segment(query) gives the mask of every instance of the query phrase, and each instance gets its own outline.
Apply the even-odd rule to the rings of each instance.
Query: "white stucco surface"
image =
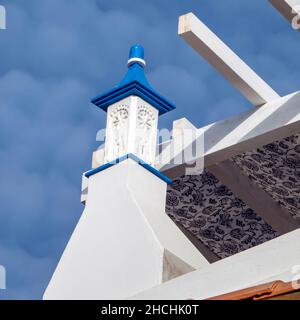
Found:
[[[165,213],[166,183],[133,161],[129,159],[121,163],[98,173],[89,178],[88,191],[85,209],[73,233],[44,295],[44,299],[124,299],[158,285],[162,282],[163,272],[163,257],[165,248],[193,268],[197,269],[207,266],[208,262],[180,231]]]

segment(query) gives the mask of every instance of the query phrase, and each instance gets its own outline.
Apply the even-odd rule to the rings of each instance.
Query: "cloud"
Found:
[[[86,1],[74,0],[37,0],[12,2],[1,0],[7,11],[7,30],[0,32],[0,197],[1,201],[0,220],[0,262],[7,270],[7,290],[0,292],[0,298],[31,299],[41,297],[72,231],[83,209],[79,201],[82,172],[90,168],[92,151],[98,147],[95,139],[97,131],[105,126],[105,113],[88,103],[91,97],[110,88],[119,82],[125,73],[128,48],[137,41],[145,46],[148,77],[155,88],[177,105],[177,110],[160,118],[160,127],[171,127],[172,121],[185,116],[198,126],[229,117],[248,108],[250,104],[211,67],[177,36],[177,21],[179,15],[191,11],[200,17],[280,93],[284,94],[297,90],[300,49],[297,34],[267,2],[260,1],[214,0],[173,1],[149,0],[145,1],[97,0]]]

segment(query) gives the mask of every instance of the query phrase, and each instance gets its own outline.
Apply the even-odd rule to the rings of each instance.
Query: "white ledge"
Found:
[[[147,300],[172,300],[201,300],[220,295],[251,287],[255,285],[277,280],[281,280],[285,282],[295,281],[300,278],[299,270],[300,262],[300,229],[294,231],[258,246],[212,264],[201,270],[195,271],[167,282],[159,286],[132,297],[132,299]]]

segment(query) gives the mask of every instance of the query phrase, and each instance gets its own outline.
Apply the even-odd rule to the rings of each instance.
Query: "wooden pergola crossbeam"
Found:
[[[187,174],[199,173],[203,167],[207,167],[223,161],[243,152],[248,151],[272,142],[300,132],[300,91],[281,97],[202,22],[192,13],[188,13],[179,17],[179,35],[200,54],[240,91],[250,101],[256,106],[261,107],[251,109],[230,119],[217,122],[196,130],[190,140],[186,140],[182,143],[182,136],[174,135],[170,141],[163,143],[160,147],[156,162],[156,167],[172,178]],[[202,143],[204,148],[197,148]],[[177,159],[184,159],[180,164]],[[192,160],[189,154],[193,154]]]
[[[293,20],[297,15],[296,9],[300,10],[300,0],[269,0],[270,2],[292,25],[293,21]],[[300,29],[300,28],[298,29],[299,31]]]
[[[275,230],[281,235],[294,230],[300,227],[300,222],[292,217],[290,213],[276,201],[266,192],[252,182],[250,180],[230,159],[223,162],[209,167],[209,171],[213,174],[235,194],[240,199],[244,202],[257,213]]]
[[[179,17],[179,21],[178,32],[181,37],[202,56],[221,74],[249,100],[254,106],[260,106],[275,99],[279,98],[278,94],[261,78],[236,54],[216,35],[201,21],[192,13],[188,13]]]
[[[164,147],[159,154],[157,158],[157,168],[172,178],[185,175],[188,167],[189,174],[197,173],[202,165],[204,157],[204,166],[207,167],[231,158],[236,155],[284,138],[300,132],[300,92],[297,92],[268,103],[259,108],[253,108],[230,119],[220,121],[206,126],[197,130],[196,138],[189,143],[185,142],[184,147],[175,154],[173,151],[177,142],[175,137],[167,143],[164,143]],[[197,139],[203,139],[204,149],[196,149],[193,155],[193,165],[185,162],[175,164],[173,159],[178,158],[178,153],[182,153],[181,159],[184,159],[184,153],[195,145],[197,145]]]

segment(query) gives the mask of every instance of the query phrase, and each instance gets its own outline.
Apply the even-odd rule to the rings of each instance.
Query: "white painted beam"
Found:
[[[269,282],[277,280],[281,280],[285,282],[296,281],[300,276],[298,268],[300,264],[300,229],[294,231],[225,259],[212,264],[201,270],[195,271],[172,280],[132,297],[132,299],[143,300],[201,300],[227,293],[251,287],[255,285]]]
[[[202,22],[192,13],[188,13],[179,17],[179,21],[178,32],[181,37],[202,56],[221,74],[234,86],[255,106],[260,106],[275,99],[279,98],[279,95],[242,60],[221,40]]]
[[[191,242],[205,258],[209,263],[213,263],[221,259],[221,258],[211,251],[208,247],[203,244],[201,240],[200,240],[191,232],[183,227],[181,224],[174,221],[177,226],[183,233]]]
[[[185,170],[189,169],[189,174],[197,173],[202,167],[204,157],[204,166],[207,167],[230,158],[236,155],[256,148],[272,142],[300,132],[300,93],[299,91],[266,104],[259,108],[252,109],[230,119],[217,122],[209,125],[197,130],[197,137],[189,143],[185,143],[184,147],[180,151],[183,155],[180,157],[184,159],[184,154],[187,150],[192,148],[197,145],[197,139],[204,139],[204,151],[200,148],[194,152],[194,164],[182,163],[174,163],[174,159],[180,158],[177,153],[174,155],[174,146],[177,142],[176,137],[167,144],[166,142],[163,148],[157,158],[157,168],[172,178],[187,174]],[[160,158],[164,161],[159,162]]]
[[[291,23],[294,28],[299,30],[300,32],[300,0],[269,0],[272,5]]]
[[[293,218],[291,214],[276,201],[266,192],[258,186],[251,182],[248,176],[246,176],[230,159],[207,168],[215,176],[233,192],[235,196],[242,200],[260,216],[275,230],[281,235],[300,228],[300,222]]]

